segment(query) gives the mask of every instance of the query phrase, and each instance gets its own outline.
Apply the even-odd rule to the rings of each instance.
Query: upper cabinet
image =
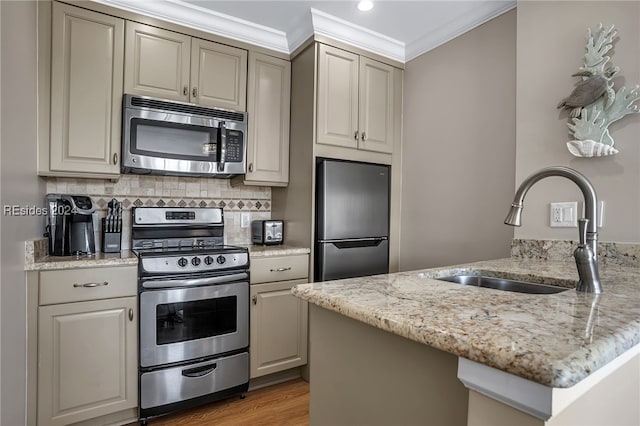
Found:
[[[127,21],[124,72],[124,93],[143,95],[241,111],[246,111],[247,51],[138,23]]]
[[[50,79],[41,80],[43,85],[50,85],[50,125],[48,137],[39,138],[39,153],[38,172],[43,175],[84,175],[108,177],[119,175],[119,166],[123,69],[124,20],[86,10],[65,4],[53,2],[51,26],[51,58]]]
[[[234,183],[279,186],[286,186],[289,181],[289,140],[290,106],[291,62],[259,53],[249,52],[248,102],[247,171],[245,176],[240,179],[236,179]]]
[[[390,154],[393,152],[394,132],[397,112],[395,106],[394,81],[396,68],[371,59],[320,43],[318,51],[317,123],[316,143]]]

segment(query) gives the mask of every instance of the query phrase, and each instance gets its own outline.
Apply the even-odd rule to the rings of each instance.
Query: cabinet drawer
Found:
[[[39,304],[43,305],[120,297],[137,295],[137,267],[133,266],[125,267],[85,268],[81,269],[46,271],[40,272],[39,293]]]
[[[308,277],[308,254],[300,255],[272,257],[268,257],[252,259],[250,270],[251,279],[250,280],[251,284],[299,279]]]

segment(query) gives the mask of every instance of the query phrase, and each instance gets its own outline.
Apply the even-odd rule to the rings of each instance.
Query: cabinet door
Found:
[[[251,301],[250,340],[250,377],[253,378],[307,364],[307,340],[308,306],[307,302],[293,296],[290,292],[291,287],[297,284],[306,283],[307,279],[301,280],[279,282],[251,285],[250,290]]]
[[[126,30],[124,92],[128,94],[134,94],[187,102],[189,101],[189,91],[190,49],[191,37],[181,34],[133,22],[127,21]]]
[[[291,78],[291,65],[288,61],[257,53],[249,52],[248,102],[248,129],[247,154],[248,170],[244,179],[257,183],[286,185],[288,183],[289,161],[290,86]]]
[[[136,297],[122,298],[39,307],[38,334],[38,425],[65,425],[137,406],[137,328]]]
[[[317,133],[316,137],[317,143],[354,148],[358,147],[358,67],[359,59],[358,55],[346,51],[321,44],[319,48],[318,68]]]
[[[124,20],[55,2],[52,13],[51,99],[50,170],[56,172],[77,172],[118,174],[121,132],[122,65],[124,38]]]
[[[246,111],[247,56],[247,51],[195,38],[192,40],[191,63],[191,102],[206,106],[220,107],[240,111]]]
[[[358,149],[387,153],[392,153],[393,144],[394,106],[394,90],[393,67],[365,57],[360,57],[359,95],[359,120],[360,140],[358,144]]]

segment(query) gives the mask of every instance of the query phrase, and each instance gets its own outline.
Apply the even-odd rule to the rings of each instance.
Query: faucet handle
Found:
[[[579,238],[579,246],[583,248],[586,244],[587,230],[587,226],[589,222],[589,219],[585,218],[580,218],[579,220],[578,218]]]

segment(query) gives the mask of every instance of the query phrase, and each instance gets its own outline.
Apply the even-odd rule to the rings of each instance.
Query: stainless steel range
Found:
[[[222,208],[134,208],[132,224],[132,247],[139,258],[138,276],[140,325],[139,416],[144,425],[148,418],[238,394],[243,397],[248,388],[249,378],[249,260],[248,249],[223,245],[224,224]]]

